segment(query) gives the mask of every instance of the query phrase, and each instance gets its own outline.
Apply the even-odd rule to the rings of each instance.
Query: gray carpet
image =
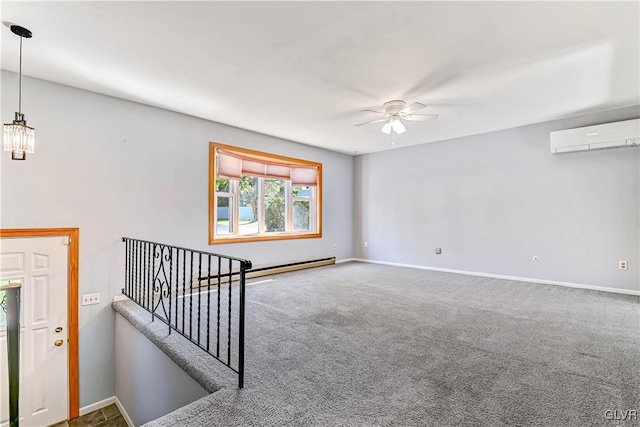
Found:
[[[238,391],[230,380],[220,390],[145,426],[518,426],[631,426],[638,422],[605,420],[606,410],[640,410],[640,300],[636,297],[544,285],[359,263],[350,263],[269,277],[276,280],[247,287],[246,388]]]

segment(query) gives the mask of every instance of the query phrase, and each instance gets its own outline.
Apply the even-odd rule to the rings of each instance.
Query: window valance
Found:
[[[231,152],[221,149],[217,149],[216,156],[218,160],[217,176],[221,178],[240,180],[243,175],[275,179],[290,180],[294,186],[317,186],[318,172],[318,168],[306,165],[298,165],[293,163],[281,162],[275,162],[271,159],[261,159],[256,156],[244,155],[240,153]]]

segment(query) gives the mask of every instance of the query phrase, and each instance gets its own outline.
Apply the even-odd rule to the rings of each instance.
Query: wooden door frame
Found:
[[[68,343],[68,376],[69,420],[79,416],[79,376],[78,351],[79,347],[78,334],[78,294],[79,238],[79,228],[21,228],[17,229],[0,228],[0,238],[21,238],[63,236],[69,237],[68,262]]]

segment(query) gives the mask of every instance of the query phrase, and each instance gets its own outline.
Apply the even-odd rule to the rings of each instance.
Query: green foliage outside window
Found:
[[[286,184],[284,180],[264,179],[265,228],[266,232],[285,232],[286,212],[286,198],[285,194]],[[299,199],[293,202],[293,230],[310,230],[310,212],[309,187],[292,187],[292,197]],[[238,183],[239,189],[239,202],[241,207],[251,207],[252,218],[244,218],[245,222],[254,222],[258,220],[258,177],[243,176]],[[231,193],[231,183],[229,179],[218,178],[215,182],[217,193]],[[231,199],[227,197],[218,197],[218,207],[228,207]]]
[[[221,192],[229,192],[230,190],[230,181],[231,180],[227,179],[218,178],[217,180],[216,178],[216,190],[215,188],[216,193]],[[229,205],[229,198],[225,197],[223,198],[218,198],[218,206],[221,207],[228,207]]]
[[[251,207],[252,213],[252,217],[250,221],[251,222],[257,221],[258,215],[258,199],[257,201],[258,193],[257,187],[258,185],[258,179],[254,177],[243,176],[239,183],[240,195],[239,193],[240,201],[240,206],[247,206]]]
[[[265,227],[267,232],[281,232],[285,230],[285,181],[280,180],[265,179]]]

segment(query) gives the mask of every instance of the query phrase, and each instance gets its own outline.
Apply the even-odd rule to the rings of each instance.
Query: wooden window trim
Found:
[[[218,244],[250,242],[300,239],[302,239],[322,237],[322,165],[321,163],[253,150],[219,143],[211,141],[209,152],[209,204],[208,208],[209,212],[209,245]],[[215,185],[216,169],[215,155],[217,149],[238,153],[246,157],[260,161],[276,164],[304,166],[317,168],[318,172],[318,184],[316,188],[317,207],[316,214],[316,233],[284,234],[240,237],[220,238],[215,238],[215,226],[214,222],[215,200]]]
[[[69,419],[77,418],[79,414],[79,374],[78,351],[79,347],[78,334],[78,295],[79,241],[79,228],[38,228],[10,229],[0,228],[0,238],[26,238],[35,237],[66,236],[70,238],[68,253],[68,364],[69,373],[68,376],[69,385]]]

